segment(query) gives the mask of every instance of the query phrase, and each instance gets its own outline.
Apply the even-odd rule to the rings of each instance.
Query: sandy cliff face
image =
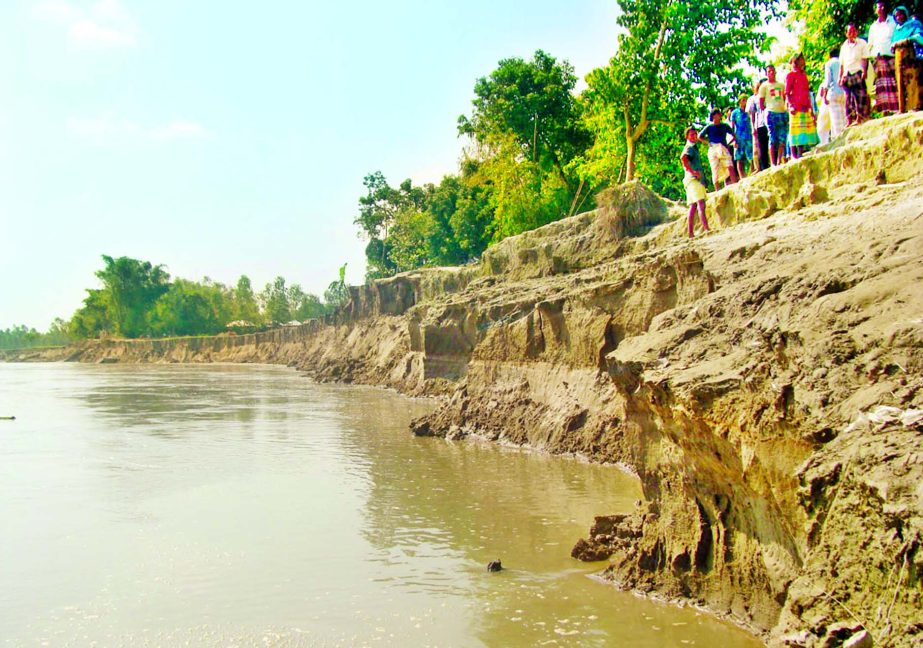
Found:
[[[487,252],[478,266],[411,273],[353,290],[351,304],[333,322],[251,336],[88,344],[67,354],[85,361],[277,362],[295,365],[321,379],[389,385],[411,393],[446,394],[439,409],[413,426],[416,433],[460,438],[470,434],[623,464],[639,475],[646,499],[632,516],[602,516],[573,552],[583,559],[606,560],[606,576],[621,586],[693,599],[748,624],[781,646],[918,645],[923,641],[923,352],[923,115],[892,117],[852,129],[831,150],[744,181],[709,198],[709,216],[717,234],[690,242],[684,239],[683,206],[661,204],[637,188],[623,190],[622,200],[633,208],[669,212],[668,222],[640,238],[623,238],[606,214],[584,214],[502,242]]]

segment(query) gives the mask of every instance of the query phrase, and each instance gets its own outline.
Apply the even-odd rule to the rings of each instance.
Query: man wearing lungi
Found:
[[[867,42],[859,37],[855,24],[850,23],[846,29],[847,38],[840,48],[840,60],[841,66],[839,84],[846,91],[847,126],[855,125],[867,120],[870,116],[870,101],[866,87],[867,63],[866,57],[868,48]]]
[[[875,74],[875,107],[877,111],[885,115],[898,111],[898,96],[895,72],[895,62],[891,47],[891,39],[896,26],[894,19],[887,13],[885,2],[879,1],[876,5],[877,18],[870,26],[868,32],[869,59],[873,62]]]

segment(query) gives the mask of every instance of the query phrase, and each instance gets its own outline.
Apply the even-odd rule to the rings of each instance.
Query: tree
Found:
[[[371,279],[389,276],[398,271],[398,267],[392,258],[393,242],[390,238],[392,229],[401,214],[410,211],[418,211],[424,208],[427,193],[425,189],[420,187],[413,187],[411,180],[405,180],[397,189],[390,187],[382,173],[379,171],[366,176],[363,183],[367,190],[367,194],[359,199],[360,211],[354,222],[360,227],[360,235],[369,241],[366,248],[367,267],[366,278]],[[404,215],[405,222],[409,217]]]
[[[265,286],[264,290],[260,295],[266,319],[273,324],[282,324],[291,321],[292,317],[291,307],[289,301],[289,295],[285,285],[285,279],[279,275],[272,283]]]
[[[40,333],[36,329],[22,325],[14,326],[4,330],[0,330],[0,349],[18,349],[49,346],[61,346],[70,343],[70,337],[67,333],[67,323],[60,318],[56,318],[46,333]]]
[[[224,330],[231,317],[231,305],[230,294],[224,286],[206,280],[200,283],[177,278],[170,286],[168,291],[157,300],[151,316],[151,329],[155,334],[164,336],[214,334]]]
[[[115,329],[115,323],[110,316],[109,292],[105,290],[95,289],[88,289],[84,304],[72,317],[68,326],[68,331],[71,336],[78,338],[93,338],[105,333],[112,333]]]
[[[262,317],[256,297],[253,291],[250,279],[245,275],[241,275],[233,292],[233,302],[232,319],[235,320],[248,322],[254,325],[259,325],[262,321]]]
[[[332,312],[349,301],[350,296],[348,287],[345,282],[345,275],[347,264],[345,264],[339,268],[339,279],[331,283],[325,291],[324,295],[324,299],[328,312]]]
[[[305,293],[296,307],[294,314],[296,319],[303,321],[322,317],[326,311],[325,307],[318,296],[310,293]]]
[[[94,274],[102,281],[107,297],[108,316],[115,328],[114,332],[129,337],[136,337],[148,331],[149,314],[156,300],[169,289],[169,275],[162,265],[154,265],[124,256],[116,259],[102,255],[105,267]]]
[[[588,124],[594,128],[600,148],[590,153],[589,159],[618,150],[624,153],[624,180],[635,179],[640,149],[649,144],[645,138],[655,124],[671,130],[681,144],[681,130],[699,114],[703,120],[706,107],[734,105],[736,95],[749,89],[741,64],[745,62],[757,65],[756,55],[764,49],[768,37],[755,29],[775,10],[773,0],[705,0],[670,0],[660,3],[643,0],[618,0],[622,13],[616,21],[625,31],[619,35],[617,52],[607,67],[595,69],[587,77],[588,89],[585,94],[587,108],[593,115]],[[617,133],[621,145],[616,147],[607,132],[610,128]]]
[[[434,224],[431,214],[412,207],[408,207],[401,210],[397,215],[392,229],[388,239],[389,249],[389,257],[394,267],[395,272],[403,272],[432,264],[433,258],[429,244],[432,242],[431,232]]]
[[[538,165],[544,170],[553,170],[572,196],[578,189],[578,181],[566,168],[568,162],[583,151],[590,143],[589,133],[584,129],[579,118],[579,106],[573,95],[576,79],[572,66],[566,61],[560,63],[542,50],[537,50],[531,61],[515,58],[501,60],[497,68],[487,77],[479,79],[475,85],[474,111],[471,117],[461,116],[458,121],[459,134],[471,136],[481,143],[491,142],[497,135],[511,135],[524,159]]]
[[[447,176],[443,183],[448,184],[445,191],[454,193],[454,211],[448,216],[455,243],[461,255],[458,262],[466,262],[479,257],[488,246],[493,237],[495,210],[492,199],[493,185],[488,181],[484,180],[479,171],[479,164],[473,160],[462,161],[461,170],[461,177],[456,180],[453,176]]]

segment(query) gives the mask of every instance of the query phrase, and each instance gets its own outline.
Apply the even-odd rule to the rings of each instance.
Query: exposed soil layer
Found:
[[[684,206],[662,203],[637,185],[620,188],[613,199],[655,211],[663,222],[640,237],[625,238],[619,218],[604,210],[574,217],[504,241],[487,251],[479,265],[409,273],[352,290],[352,301],[333,321],[255,335],[159,340],[90,342],[75,348],[8,354],[11,359],[110,362],[267,362],[292,364],[320,379],[386,385],[414,394],[444,395],[435,413],[414,423],[414,433],[458,438],[475,435],[627,466],[639,475],[646,499],[631,516],[602,516],[573,550],[577,558],[608,561],[605,576],[622,587],[693,600],[752,627],[776,646],[910,646],[923,644],[923,184],[923,114],[886,118],[852,129],[826,150],[710,195],[707,211],[717,234],[690,242],[684,238]]]

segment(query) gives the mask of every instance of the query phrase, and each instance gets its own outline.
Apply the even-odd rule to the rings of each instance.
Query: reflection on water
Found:
[[[0,646],[319,646],[534,646],[652,646],[759,646],[742,632],[699,613],[644,601],[587,578],[596,568],[571,560],[569,550],[598,513],[628,510],[639,496],[637,484],[614,469],[493,446],[412,438],[407,422],[433,405],[372,388],[316,385],[283,368],[259,366],[166,366],[0,365],[0,415],[17,415],[16,422],[0,423]],[[484,565],[499,557],[505,571],[488,575]]]

